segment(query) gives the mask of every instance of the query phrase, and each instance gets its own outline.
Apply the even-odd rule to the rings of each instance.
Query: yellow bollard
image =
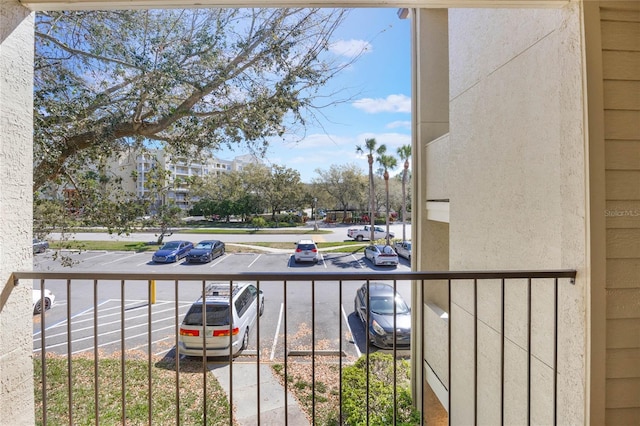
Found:
[[[151,280],[150,283],[151,287],[150,292],[150,302],[151,304],[155,304],[156,302],[156,282],[155,280]]]

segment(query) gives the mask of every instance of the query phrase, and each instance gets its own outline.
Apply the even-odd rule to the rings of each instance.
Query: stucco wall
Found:
[[[585,254],[585,136],[583,131],[582,64],[580,4],[572,4],[563,9],[532,10],[470,9],[449,11],[450,125],[450,270],[533,269],[569,268],[584,272]],[[583,424],[585,420],[585,282],[581,275],[574,286],[562,281],[560,293],[559,414],[559,424]],[[500,405],[500,291],[499,283],[487,283],[478,288],[478,405],[478,423],[499,425]],[[473,303],[471,282],[456,282],[452,289],[452,423],[472,424],[474,403]],[[505,367],[505,424],[526,424],[527,384],[526,369],[527,327],[526,282],[510,282],[507,289]],[[532,346],[532,423],[552,423],[553,384],[552,365],[553,343],[552,287],[549,282],[534,282]]]
[[[30,425],[34,423],[33,401],[32,333],[31,302],[31,288],[26,285],[14,286],[9,277],[13,271],[30,269],[32,264],[31,225],[32,221],[32,123],[33,109],[32,105],[33,57],[33,22],[28,10],[18,5],[17,1],[1,0],[0,5],[0,183],[0,247],[0,425]]]

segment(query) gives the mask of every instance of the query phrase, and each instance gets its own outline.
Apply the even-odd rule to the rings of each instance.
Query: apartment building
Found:
[[[139,197],[149,197],[152,190],[149,186],[150,182],[157,181],[157,168],[167,173],[162,185],[165,189],[162,193],[162,198],[157,202],[172,203],[187,211],[198,198],[190,195],[188,182],[193,178],[203,178],[209,176],[216,176],[233,171],[239,171],[248,164],[262,163],[260,159],[250,154],[238,156],[230,160],[222,160],[212,155],[208,156],[196,155],[191,158],[173,155],[161,149],[153,149],[142,151],[130,151],[119,156],[117,160],[110,163],[110,171],[122,178],[123,190]]]

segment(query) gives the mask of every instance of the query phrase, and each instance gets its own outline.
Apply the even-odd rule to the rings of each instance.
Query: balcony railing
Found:
[[[316,423],[320,389],[328,380],[337,382],[337,419],[345,419],[343,393],[343,370],[360,356],[364,356],[367,368],[364,405],[367,415],[363,422],[369,424],[373,392],[369,385],[376,371],[370,371],[369,358],[377,349],[370,346],[367,330],[350,311],[357,287],[383,281],[411,300],[413,321],[410,351],[395,345],[381,352],[392,354],[393,359],[411,358],[413,403],[420,412],[420,424],[424,424],[428,408],[422,401],[427,391],[422,371],[425,355],[424,320],[430,286],[436,282],[446,287],[448,303],[446,325],[450,331],[458,319],[452,312],[452,285],[464,285],[471,293],[474,312],[478,312],[478,290],[485,282],[500,283],[501,296],[493,302],[501,314],[501,419],[504,415],[505,291],[513,282],[524,283],[526,291],[527,356],[527,416],[531,420],[532,382],[532,328],[536,313],[532,308],[532,297],[542,282],[552,286],[553,331],[550,336],[553,353],[553,418],[555,424],[559,398],[557,384],[558,337],[559,287],[573,282],[575,271],[555,270],[550,271],[347,273],[325,273],[155,274],[68,272],[18,272],[14,274],[15,285],[25,285],[32,279],[34,289],[52,289],[56,296],[55,308],[34,319],[34,357],[39,359],[36,386],[36,420],[39,424],[84,423],[87,416],[101,424],[101,359],[108,356],[120,361],[119,386],[119,419],[104,420],[124,424],[132,407],[128,407],[129,383],[125,366],[128,360],[143,353],[147,371],[145,407],[149,424],[154,423],[156,390],[152,370],[160,364],[173,370],[175,424],[184,424],[181,384],[185,366],[200,365],[202,389],[200,403],[202,424],[242,424],[238,417],[240,411],[254,413],[250,424],[299,424],[300,418],[291,412],[295,385],[288,380],[292,367],[302,364],[310,371],[310,401],[306,402],[306,417]],[[187,360],[176,355],[182,318],[193,301],[205,293],[210,282],[234,283],[250,282],[264,294],[269,314],[257,318],[251,345],[238,356],[230,346],[228,356],[213,359],[205,357]],[[93,413],[78,414],[75,407],[73,360],[83,354],[93,360]],[[226,383],[228,403],[225,407],[226,419],[212,413],[206,406],[212,403],[208,395],[212,362],[219,368],[229,369],[221,376]],[[66,385],[65,389],[53,388],[48,382],[48,366],[53,355],[66,361]],[[452,392],[451,368],[452,332],[446,332],[447,368],[440,379],[449,398],[441,404],[449,411]],[[478,419],[478,340],[478,315],[473,326],[475,362],[475,394],[474,417]],[[271,373],[261,367],[278,364],[284,378],[281,388],[271,386],[266,375]],[[389,421],[395,424],[398,417],[396,367],[393,363],[393,406]],[[317,376],[320,366],[331,363],[336,376],[320,383]],[[248,399],[246,389],[239,390],[238,380],[250,380],[252,397]],[[267,404],[275,398],[282,401],[279,411]],[[396,342],[396,324],[394,319],[392,342]],[[50,410],[54,399],[58,406],[55,413]],[[366,309],[367,320],[373,314]],[[449,418],[455,418],[457,414],[449,412]],[[272,395],[275,388],[282,395]]]

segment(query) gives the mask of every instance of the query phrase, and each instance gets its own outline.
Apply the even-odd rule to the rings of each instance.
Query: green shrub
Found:
[[[393,367],[394,360],[392,355],[378,352],[369,355],[369,424],[383,426],[393,423],[394,406],[393,379],[394,372]],[[367,390],[367,368],[366,357],[361,357],[354,364],[343,369],[343,380],[342,384],[344,425],[357,425],[366,424],[367,418],[367,406],[366,402]],[[405,360],[396,360],[396,408],[396,425],[419,425],[420,417],[419,412],[413,408],[410,387],[410,363]]]
[[[257,217],[253,217],[251,221],[253,227],[257,229],[263,228],[266,227],[267,223],[265,219],[263,217],[255,216]]]

